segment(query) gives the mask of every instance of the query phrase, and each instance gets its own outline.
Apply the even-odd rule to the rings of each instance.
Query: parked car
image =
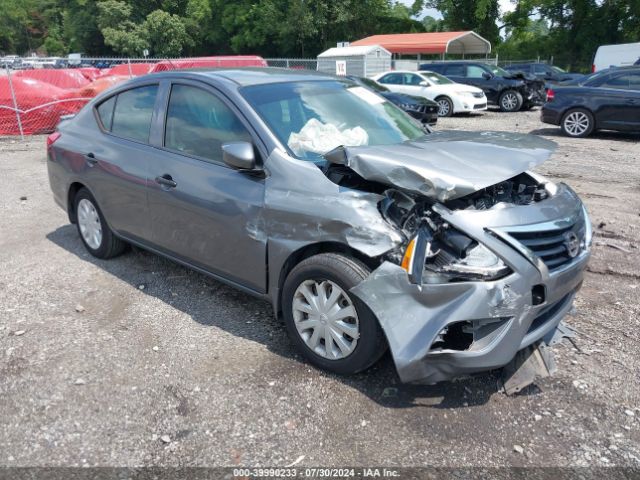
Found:
[[[21,59],[16,55],[8,55],[1,58],[0,59],[0,68],[13,68],[20,63]]]
[[[413,117],[425,124],[433,126],[437,123],[439,107],[437,103],[424,97],[410,95],[393,92],[375,81],[364,77],[350,76],[346,76],[351,80],[374,91],[402,109]]]
[[[567,72],[559,67],[542,63],[520,63],[506,66],[502,68],[510,73],[521,72],[526,74],[530,74],[550,84],[556,84],[569,81],[579,80],[585,77],[585,74]]]
[[[401,379],[431,383],[506,365],[522,349],[530,353],[542,342],[549,342],[580,288],[590,252],[591,234],[589,219],[579,197],[565,184],[556,185],[529,170],[550,156],[556,144],[540,137],[504,132],[427,132],[394,105],[357,84],[315,72],[260,68],[165,72],[132,79],[96,97],[47,139],[47,164],[54,200],[66,211],[88,253],[103,260],[122,253],[128,243],[143,247],[272,303],[277,316],[282,317],[293,343],[313,364],[342,375],[362,371],[377,361],[389,346]]]
[[[479,62],[441,62],[420,65],[420,70],[427,70],[434,71],[446,76],[452,80],[461,83],[475,86],[483,90],[490,104],[498,105],[502,111],[511,112],[530,109],[535,106],[542,105],[546,98],[545,83],[531,75],[520,72],[516,73],[510,73],[499,67]]]
[[[631,66],[640,58],[640,42],[634,43],[608,45],[604,45],[597,48],[592,67],[592,72],[596,72],[600,70],[612,67]]]
[[[438,116],[450,116],[457,113],[464,113],[487,110],[487,100],[483,92],[479,89],[465,85],[458,84],[441,75],[431,72],[392,71],[379,74],[372,78],[394,92],[423,97],[434,101],[439,105]]]
[[[586,137],[596,130],[602,129],[624,131],[640,131],[640,67],[631,67],[613,68],[602,74],[595,73],[592,78],[580,85],[554,88],[548,92],[548,101],[544,106],[541,113],[542,122],[561,126],[562,130],[566,135],[574,137]]]

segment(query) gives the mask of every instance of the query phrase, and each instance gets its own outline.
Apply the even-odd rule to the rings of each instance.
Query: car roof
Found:
[[[473,64],[479,64],[488,65],[488,63],[487,62],[477,61],[471,61],[464,60],[460,61],[445,61],[426,63],[422,64],[422,66],[434,64],[432,65],[457,65],[462,64],[466,65]]]
[[[338,78],[336,76],[319,72],[306,70],[293,70],[281,68],[269,67],[244,67],[242,68],[200,68],[175,70],[171,70],[153,75],[158,77],[167,76],[174,76],[180,72],[187,72],[190,74],[210,78],[222,78],[233,82],[240,86],[246,86],[298,81],[324,81]]]

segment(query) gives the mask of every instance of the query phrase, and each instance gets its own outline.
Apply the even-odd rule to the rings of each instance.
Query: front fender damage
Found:
[[[409,283],[408,274],[402,268],[386,261],[366,279],[350,291],[368,305],[376,315],[386,335],[399,376],[402,381],[431,384],[476,371],[501,367],[513,359],[521,341],[503,342],[511,329],[512,322],[523,323],[529,314],[526,282],[518,278],[511,278],[503,282],[467,282],[426,285],[417,285]],[[474,357],[481,357],[488,349],[492,349],[499,343],[503,343],[502,352],[497,351],[487,365],[478,365],[465,361],[457,363],[453,357],[466,356],[469,361]],[[468,344],[460,344],[461,339],[452,339],[453,344],[444,344],[445,348],[438,348],[442,343],[448,329],[455,335],[468,335]],[[470,318],[479,320],[477,324],[464,320]],[[457,329],[460,324],[464,325],[462,330]]]

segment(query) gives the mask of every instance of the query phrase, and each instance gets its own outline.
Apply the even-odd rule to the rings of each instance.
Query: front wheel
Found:
[[[504,112],[515,112],[519,111],[523,104],[523,99],[522,95],[518,92],[514,90],[507,90],[500,95],[499,102],[500,109]]]
[[[438,105],[438,116],[443,117],[448,117],[452,116],[454,112],[453,102],[447,97],[440,97],[435,100]]]
[[[323,369],[345,375],[352,374],[365,370],[376,362],[386,350],[386,340],[375,316],[367,306],[349,291],[369,275],[369,269],[359,261],[339,254],[328,253],[313,256],[301,262],[289,274],[284,282],[282,308],[287,331],[293,343],[310,362]]]
[[[566,112],[561,121],[561,128],[565,135],[576,138],[580,138],[585,137],[592,133],[595,125],[593,115],[587,110],[577,108],[579,109],[573,109]]]

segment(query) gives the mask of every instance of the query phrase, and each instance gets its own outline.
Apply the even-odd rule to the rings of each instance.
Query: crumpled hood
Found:
[[[346,165],[365,179],[421,194],[440,201],[446,201],[464,196],[513,177],[542,163],[551,155],[557,146],[554,142],[532,135],[501,132],[479,132],[441,131],[427,135],[419,140],[396,145],[348,147],[339,147],[324,155],[330,163]]]
[[[535,76],[531,74],[521,71],[511,71],[507,74],[503,75],[504,78],[511,79],[519,79],[531,81],[535,81],[539,79]]]

